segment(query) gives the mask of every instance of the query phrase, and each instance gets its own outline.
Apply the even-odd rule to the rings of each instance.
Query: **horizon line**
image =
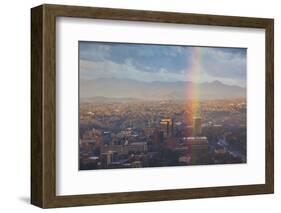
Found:
[[[236,86],[245,89],[247,88],[245,84],[245,86],[235,84],[231,84],[223,82],[219,80],[208,81],[198,82],[193,81],[189,80],[185,80],[165,81],[161,80],[147,81],[139,80],[128,78],[109,77],[108,77],[102,77],[98,78],[90,78],[92,79],[79,78],[79,81],[90,81],[104,79],[110,79],[123,80],[127,80],[139,82],[146,83],[153,83],[157,82],[164,83],[186,83],[188,82],[196,84],[213,83],[218,82],[225,85],[230,86]]]

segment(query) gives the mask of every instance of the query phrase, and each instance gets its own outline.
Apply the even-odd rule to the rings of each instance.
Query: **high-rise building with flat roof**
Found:
[[[203,136],[196,136],[192,137],[188,137],[187,139],[187,143],[190,144],[191,150],[192,163],[194,164],[198,163],[208,155],[208,151],[209,145],[207,137]]]
[[[197,115],[193,118],[193,122],[192,137],[187,137],[187,142],[190,146],[191,147],[191,151],[192,163],[194,164],[199,163],[203,163],[200,161],[204,161],[205,160],[208,154],[209,145],[207,137],[203,136],[202,137],[201,118],[199,115]]]
[[[164,136],[164,137],[168,137],[173,136],[173,127],[174,129],[173,119],[171,118],[164,118],[166,119],[161,119],[160,124],[160,128],[162,132],[163,130]]]
[[[200,136],[202,134],[201,123],[201,117],[199,116],[195,116],[193,119],[193,131],[192,135],[195,136]]]

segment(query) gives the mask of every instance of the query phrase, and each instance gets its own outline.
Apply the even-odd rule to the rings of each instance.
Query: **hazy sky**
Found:
[[[244,48],[227,48],[203,47],[181,46],[157,45],[134,44],[118,43],[90,42],[83,42],[79,41],[80,60],[80,79],[115,78],[123,78],[149,82],[154,81],[189,81],[202,82],[218,80],[226,84],[244,86],[246,86],[246,54],[247,50]]]

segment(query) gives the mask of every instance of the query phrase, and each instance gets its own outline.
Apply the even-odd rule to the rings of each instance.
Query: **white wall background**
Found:
[[[281,97],[277,95],[281,88],[280,62],[276,59],[281,58],[280,45],[281,17],[279,1],[275,0],[252,1],[240,0],[165,0],[121,0],[117,1],[109,0],[76,1],[72,0],[49,1],[29,0],[24,1],[8,0],[1,2],[0,11],[0,23],[1,29],[0,38],[0,70],[1,74],[0,85],[1,102],[0,107],[0,131],[1,135],[0,162],[0,212],[10,212],[17,210],[24,212],[38,212],[42,210],[29,204],[30,182],[30,63],[30,8],[43,3],[49,3],[93,6],[138,9],[198,13],[260,17],[275,18],[275,108],[280,110],[281,104]],[[281,159],[281,147],[279,143],[281,139],[281,111],[275,110],[275,195],[244,196],[238,197],[201,199],[177,201],[114,205],[105,206],[52,209],[48,212],[90,212],[95,211],[100,213],[107,212],[127,212],[144,211],[173,212],[177,211],[202,212],[206,211],[215,212],[252,212],[257,211],[278,212],[278,207],[281,207],[281,187],[280,183],[281,173],[280,163]]]

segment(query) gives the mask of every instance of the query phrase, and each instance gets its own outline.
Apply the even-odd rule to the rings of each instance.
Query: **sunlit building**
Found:
[[[207,137],[203,136],[202,136],[201,117],[199,116],[195,116],[193,119],[193,136],[187,138],[187,143],[190,145],[191,149],[192,163],[195,164],[200,162],[201,161],[205,161],[203,160],[207,157],[209,149],[209,145]]]
[[[202,134],[201,121],[201,117],[199,116],[195,116],[193,119],[193,136],[200,136]]]
[[[168,137],[173,136],[173,127],[174,129],[173,119],[169,118],[164,118],[166,119],[161,119],[160,124],[160,128],[162,132],[163,130],[164,136],[164,137]]]

